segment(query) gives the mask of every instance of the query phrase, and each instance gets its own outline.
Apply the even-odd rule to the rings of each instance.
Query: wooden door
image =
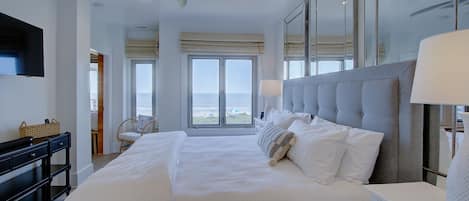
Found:
[[[103,154],[103,147],[104,139],[103,132],[104,112],[104,61],[104,57],[101,53],[98,56],[98,149],[97,151],[99,155]]]

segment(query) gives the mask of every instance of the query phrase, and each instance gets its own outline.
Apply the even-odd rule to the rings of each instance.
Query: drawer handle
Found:
[[[60,142],[59,145],[59,146],[63,146],[64,144],[64,142]]]
[[[31,152],[30,157],[36,157],[36,153],[32,153]]]

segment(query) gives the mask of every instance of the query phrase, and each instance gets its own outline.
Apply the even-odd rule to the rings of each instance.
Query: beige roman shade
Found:
[[[126,56],[129,58],[153,58],[158,57],[159,51],[159,43],[158,38],[157,36],[155,40],[142,40],[128,39],[126,43]]]
[[[222,53],[245,54],[263,54],[264,50],[264,38],[263,34],[235,34],[213,33],[205,33],[185,32],[180,33],[180,47],[183,52],[192,53]]]
[[[322,59],[327,58],[333,59],[342,58],[346,55],[352,57],[353,57],[353,46],[351,37],[347,38],[347,43],[344,37],[326,36],[321,36],[319,41],[317,41],[317,45],[318,49],[316,50],[316,42],[314,38],[311,39],[310,53],[315,57],[317,51],[317,55]],[[304,45],[304,37],[300,35],[287,35],[287,42],[285,46],[285,53],[286,57],[304,57],[305,48]]]

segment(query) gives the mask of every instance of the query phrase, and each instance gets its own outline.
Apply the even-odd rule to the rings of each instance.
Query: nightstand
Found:
[[[416,182],[414,183],[405,183],[385,184],[369,185],[365,185],[366,189],[371,192],[372,196],[372,201],[445,201],[445,191],[442,189],[425,182]]]

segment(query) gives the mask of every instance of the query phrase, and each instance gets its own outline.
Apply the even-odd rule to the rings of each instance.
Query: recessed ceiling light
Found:
[[[92,5],[94,7],[104,7],[104,4],[100,2],[93,2]]]

